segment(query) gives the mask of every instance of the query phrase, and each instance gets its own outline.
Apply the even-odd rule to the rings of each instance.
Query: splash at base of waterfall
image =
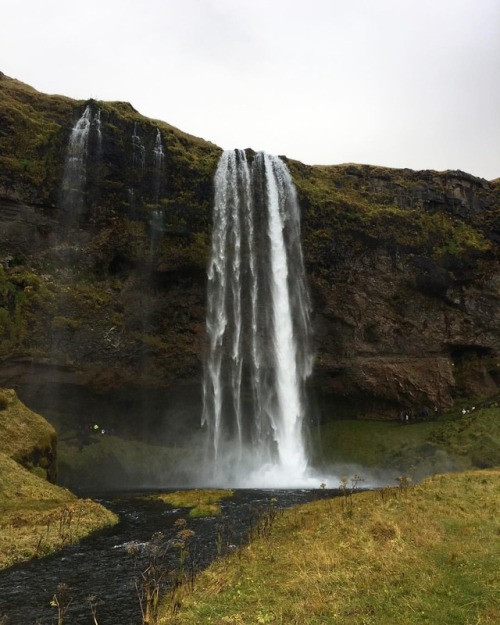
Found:
[[[323,475],[307,468],[293,467],[287,467],[277,463],[270,463],[254,468],[247,473],[242,473],[239,469],[234,469],[228,474],[222,475],[220,471],[216,471],[214,478],[214,483],[221,487],[227,488],[290,489],[318,489],[325,480]],[[330,481],[334,484],[334,479]],[[335,484],[339,481],[335,479]]]

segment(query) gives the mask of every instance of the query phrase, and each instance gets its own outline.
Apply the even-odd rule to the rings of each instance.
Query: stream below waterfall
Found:
[[[99,625],[140,625],[142,621],[137,587],[141,588],[141,574],[150,564],[152,538],[158,532],[162,533],[162,565],[166,570],[175,571],[179,565],[178,533],[186,518],[185,528],[194,532],[187,546],[188,556],[183,564],[184,573],[190,575],[206,567],[221,553],[226,553],[248,541],[249,531],[263,514],[274,508],[282,509],[327,495],[321,490],[237,490],[232,498],[221,501],[222,513],[219,517],[191,518],[187,508],[174,509],[157,500],[144,498],[145,493],[123,493],[93,498],[119,515],[120,521],[116,526],[95,534],[46,557],[19,564],[0,572],[0,625],[55,625],[57,621],[57,606],[51,606],[52,598],[59,593],[61,600],[72,600],[64,616],[64,625],[88,625],[93,623],[90,596]],[[67,591],[61,591],[61,583],[67,587]]]

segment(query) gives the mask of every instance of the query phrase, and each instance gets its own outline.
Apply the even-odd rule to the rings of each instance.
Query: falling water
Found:
[[[102,151],[102,141],[101,118],[101,112],[98,108],[94,116],[93,123],[96,129],[97,141],[97,155],[100,156]]]
[[[87,148],[91,125],[92,115],[90,106],[87,106],[73,128],[70,135],[67,150],[62,185],[62,193],[61,202],[64,209],[72,212],[79,211],[83,205],[83,193],[86,180],[86,166]]]
[[[85,186],[87,179],[87,159],[91,129],[95,127],[95,155],[99,158],[102,148],[101,113],[99,108],[93,116],[91,106],[88,105],[72,129],[68,143],[61,190],[61,204],[63,209],[74,215],[79,213],[83,207]]]
[[[133,164],[141,169],[145,169],[145,148],[139,135],[137,131],[137,122],[134,122],[134,128],[132,137],[133,153]],[[160,145],[161,148],[161,142]]]
[[[162,169],[164,160],[164,153],[162,143],[160,130],[157,129],[156,137],[154,146],[153,151],[154,164],[156,169]]]
[[[165,219],[163,210],[153,210],[150,217],[149,221],[150,233],[150,252],[149,256],[150,262],[154,255],[158,242],[161,238],[165,231]]]
[[[158,202],[160,193],[161,185],[161,178],[164,165],[164,153],[162,143],[161,134],[159,128],[157,130],[154,148],[153,149],[153,159],[155,172],[154,173],[154,181],[153,185],[154,191],[154,199],[156,203]]]
[[[234,485],[289,486],[302,484],[306,478],[307,456],[303,430],[305,410],[305,381],[313,369],[310,342],[310,305],[307,291],[300,239],[300,214],[294,186],[287,168],[279,158],[262,153],[256,154],[251,168],[243,150],[223,152],[215,177],[215,195],[211,259],[208,270],[207,313],[208,354],[206,359],[203,389],[204,405],[202,421],[208,431],[215,481]]]

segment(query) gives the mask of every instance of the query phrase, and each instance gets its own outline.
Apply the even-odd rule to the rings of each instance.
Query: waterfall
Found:
[[[150,217],[149,221],[150,235],[150,242],[149,261],[151,262],[153,258],[158,242],[164,233],[165,231],[165,223],[164,212],[161,210],[153,210]]]
[[[162,144],[161,135],[159,128],[157,130],[153,152],[154,165],[156,169],[161,170],[163,167],[164,157],[164,153]]]
[[[155,203],[158,203],[161,189],[161,178],[163,170],[164,164],[164,152],[162,144],[161,134],[159,128],[157,128],[155,143],[153,150],[154,176],[153,187],[154,195],[154,199]]]
[[[101,113],[100,109],[97,109],[93,121],[93,123],[96,129],[97,141],[97,154],[99,158],[101,156],[102,148],[102,141],[101,118]]]
[[[95,128],[96,143],[95,148],[99,158],[102,148],[102,139],[100,109],[97,110],[93,117],[91,107],[89,104],[77,121],[71,131],[67,147],[61,191],[61,204],[63,209],[73,214],[78,214],[83,209],[85,188],[87,177],[87,165],[88,147],[91,129]]]
[[[306,444],[304,435],[305,399],[305,382],[313,369],[310,342],[310,304],[307,290],[300,239],[300,213],[294,186],[288,169],[279,158],[262,153],[256,154],[251,167],[243,150],[223,152],[215,176],[215,193],[211,257],[208,269],[207,305],[207,353],[204,370],[202,423],[207,430],[215,482],[236,485],[291,485],[304,482],[307,468]]]
[[[143,170],[145,167],[145,148],[139,135],[137,131],[137,122],[135,122],[132,136],[133,154],[133,165]]]
[[[62,185],[62,195],[61,202],[64,209],[68,211],[77,212],[83,207],[83,195],[86,178],[86,166],[87,148],[91,124],[91,107],[87,106],[82,115],[78,120],[72,129],[67,148]]]

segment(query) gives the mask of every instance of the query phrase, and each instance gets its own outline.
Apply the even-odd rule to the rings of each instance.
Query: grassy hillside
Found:
[[[487,405],[474,407],[469,401],[466,408],[462,401],[454,409],[433,421],[411,422],[407,425],[399,422],[385,422],[349,420],[331,421],[320,428],[318,435],[321,441],[316,450],[315,459],[317,464],[340,466],[345,465],[348,472],[350,465],[355,465],[364,478],[379,473],[385,476],[389,471],[394,476],[404,474],[415,479],[441,472],[500,467],[500,410],[499,401],[490,400]]]
[[[454,197],[453,172],[412,171],[353,164],[309,167],[296,162],[289,162],[299,195],[305,219],[304,241],[309,259],[328,275],[332,263],[339,262],[335,255],[356,255],[366,253],[366,249],[383,246],[407,254],[425,254],[439,264],[453,265],[456,270],[464,264],[476,263],[479,258],[487,258],[496,252],[489,233],[498,230],[500,213],[497,200],[494,207],[484,211],[453,212],[452,203],[448,207],[446,201]],[[483,193],[480,180],[459,172],[454,172],[466,187],[469,183],[478,194]],[[494,192],[495,188],[484,183],[485,187]],[[345,276],[337,276],[341,281]],[[332,250],[332,241],[336,249]]]
[[[27,409],[18,399],[13,390],[0,390],[0,570],[19,561],[45,555],[96,530],[116,522],[116,516],[95,502],[88,500],[80,500],[69,491],[45,480],[50,468],[44,460],[44,451],[55,449],[55,433],[52,427],[40,416]],[[22,461],[30,470],[15,460]]]
[[[78,101],[60,95],[47,95],[20,81],[0,73],[0,184],[9,187],[23,185],[25,190],[31,189],[42,201],[52,197],[60,182],[67,139],[71,128],[88,103],[92,103],[101,110],[104,132],[110,137],[116,148],[124,148],[126,139],[130,140],[134,123],[141,125],[145,131],[155,132],[159,128],[168,146],[168,162],[174,166],[172,176],[184,176],[186,171],[211,169],[221,150],[215,145],[186,133],[166,123],[144,117],[129,104],[124,102]],[[130,135],[123,137],[124,126],[130,131]],[[185,188],[185,193],[192,194],[194,190]]]
[[[55,459],[56,431],[44,418],[30,410],[20,401],[13,390],[0,390],[0,450],[5,454],[29,469],[36,469],[39,475],[46,478],[55,479],[56,468]]]
[[[248,546],[237,550],[230,558],[218,561],[201,575],[193,592],[164,605],[161,623],[212,625],[255,625],[265,623],[293,625],[322,625],[329,623],[343,625],[415,625],[425,623],[432,625],[494,625],[500,621],[500,605],[498,594],[500,579],[499,518],[500,470],[438,475],[415,487],[402,486],[375,492],[366,492],[331,500],[325,499],[287,511],[276,519],[270,531],[264,532]]]
[[[116,516],[95,502],[85,499],[79,499],[67,490],[50,483],[25,469],[4,454],[0,452],[0,570],[20,561],[43,556],[92,532],[117,522]]]

